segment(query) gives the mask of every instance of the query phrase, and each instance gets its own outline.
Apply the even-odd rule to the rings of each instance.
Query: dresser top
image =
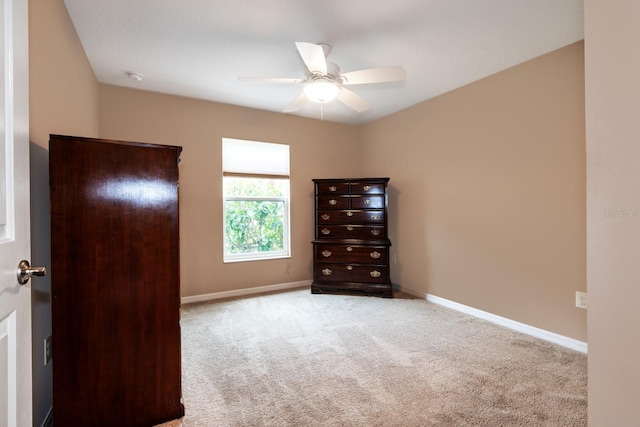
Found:
[[[338,178],[316,179],[312,179],[313,182],[318,183],[351,183],[374,182],[382,182],[387,183],[391,179],[387,177],[382,177],[378,178]]]

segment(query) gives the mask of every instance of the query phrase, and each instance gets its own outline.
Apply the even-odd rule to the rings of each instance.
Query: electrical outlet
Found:
[[[587,293],[585,292],[576,291],[576,303],[575,303],[577,308],[587,309]]]
[[[44,365],[47,365],[52,358],[52,337],[50,334],[44,341]]]

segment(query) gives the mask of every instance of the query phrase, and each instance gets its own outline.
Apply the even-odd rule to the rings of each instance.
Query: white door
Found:
[[[2,24],[0,35],[0,55],[2,59],[0,70],[0,270],[0,427],[32,426],[31,333],[31,284],[19,285],[16,274],[20,260],[29,260],[30,252],[29,170],[28,79],[28,0],[0,0],[0,20]]]

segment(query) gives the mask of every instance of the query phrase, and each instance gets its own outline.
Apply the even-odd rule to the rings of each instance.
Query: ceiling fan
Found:
[[[344,86],[396,82],[404,82],[406,74],[402,66],[392,66],[360,70],[341,74],[338,65],[325,59],[331,51],[331,46],[323,43],[316,44],[304,42],[295,42],[297,49],[306,67],[306,76],[302,78],[243,77],[237,78],[241,81],[285,83],[305,84],[304,89],[284,110],[284,112],[294,112],[299,110],[309,101],[323,104],[336,99],[360,114],[371,109],[371,103]]]

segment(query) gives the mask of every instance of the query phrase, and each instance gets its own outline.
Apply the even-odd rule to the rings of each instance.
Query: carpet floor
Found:
[[[181,310],[183,366],[184,427],[203,426],[401,426],[587,426],[587,356],[582,354],[423,300],[399,294],[395,299],[338,295],[312,295],[308,289],[245,298],[184,305]]]

